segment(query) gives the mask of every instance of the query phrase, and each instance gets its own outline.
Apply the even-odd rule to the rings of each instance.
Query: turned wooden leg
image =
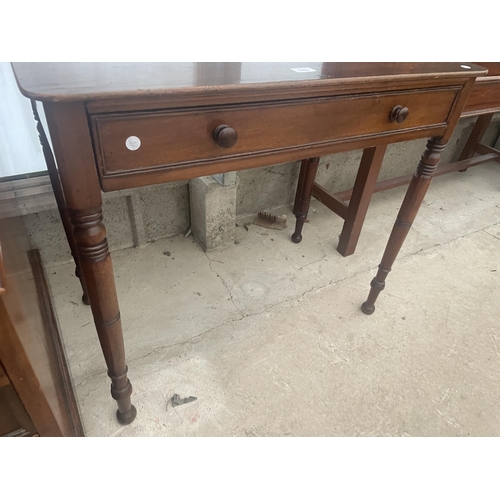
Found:
[[[311,197],[312,190],[318,167],[319,161],[319,157],[314,157],[302,161],[299,179],[293,213],[296,217],[296,222],[295,231],[291,238],[294,243],[299,243],[302,239],[302,229],[308,213]]]
[[[352,194],[349,203],[345,220],[339,240],[337,249],[340,254],[344,256],[348,256],[354,253],[364,221],[380,170],[387,146],[385,145],[365,149],[360,164]]]
[[[440,138],[433,138],[428,141],[426,150],[423,155],[410,184],[387,244],[383,257],[376,276],[371,283],[371,289],[367,301],[363,303],[361,309],[366,314],[372,314],[375,310],[375,302],[380,292],[384,289],[386,278],[403,244],[426,193],[431,181],[432,176],[439,162],[441,153],[444,149],[446,142],[441,142]]]
[[[125,354],[120,315],[106,233],[100,206],[94,209],[85,211],[73,210],[69,211],[74,229],[75,239],[84,280],[87,285],[90,303],[100,343],[108,369],[108,375],[111,379],[111,394],[118,404],[117,419],[124,424],[132,423],[136,415],[136,409],[131,403],[132,386],[127,376],[127,367],[125,361]]]
[[[293,212],[295,216],[297,213],[301,198],[304,182],[304,180],[305,174],[307,170],[306,165],[308,160],[307,159],[303,160],[302,159],[301,165],[298,182],[297,185],[296,194],[295,198]]]
[[[475,124],[462,151],[458,160],[459,161],[471,158],[474,156],[474,149],[476,145],[481,141],[494,115],[495,114],[488,114],[484,115],[480,115],[477,119]],[[463,169],[458,172],[463,172],[467,171],[467,169]]]
[[[79,263],[77,254],[72,252],[72,256],[74,260],[76,265],[75,270],[75,274],[78,279],[79,279],[83,294],[82,295],[82,300],[83,304],[88,305],[90,305],[90,302],[89,302],[87,289]]]
[[[68,213],[59,175],[51,148],[41,122],[36,105],[36,102],[32,100],[31,104],[34,117],[37,124],[37,130],[39,134],[39,139],[46,164],[58,209],[66,236],[76,268],[75,269],[75,275],[79,278],[83,293],[82,300],[85,305],[89,305],[87,290],[80,267],[73,230]]]
[[[83,279],[87,287],[87,292],[99,340],[111,381],[111,394],[118,404],[117,418],[123,425],[133,421],[136,415],[136,409],[131,403],[132,386],[128,378],[123,337],[117,296],[105,228],[102,217],[102,196],[84,101],[74,102],[45,102],[44,106],[58,168],[65,201],[73,231],[76,251]]]

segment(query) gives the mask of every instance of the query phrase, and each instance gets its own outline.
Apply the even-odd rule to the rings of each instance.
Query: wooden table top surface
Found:
[[[496,77],[500,76],[500,63],[498,62],[481,62],[479,63],[477,62],[473,64],[475,64],[479,65],[487,69],[488,69],[488,77]]]
[[[26,97],[42,101],[68,101],[166,95],[176,93],[218,88],[222,91],[242,86],[256,88],[268,87],[273,89],[321,85],[335,88],[366,83],[412,81],[449,78],[461,78],[485,76],[487,69],[473,63],[409,63],[287,62],[270,62],[164,63],[56,63],[12,63],[19,88]]]

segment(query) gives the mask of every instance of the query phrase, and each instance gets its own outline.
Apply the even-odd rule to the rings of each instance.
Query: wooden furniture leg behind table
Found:
[[[387,190],[409,184],[414,175],[406,175],[382,181],[376,182],[387,146],[379,146],[372,148],[365,149],[363,155],[354,186],[352,189],[332,194],[314,181],[309,196],[314,196],[327,207],[345,220],[339,240],[337,250],[344,257],[352,255],[355,251],[371,198],[374,193]],[[464,172],[473,167],[492,161],[500,162],[500,151],[485,145],[481,142],[495,113],[490,113],[479,116],[457,161],[453,163],[442,165],[434,169],[433,176],[434,177],[457,171]],[[302,179],[300,177],[296,193],[303,192]],[[298,241],[292,240],[297,243],[301,241],[302,237]]]
[[[305,160],[302,164],[297,189],[295,204],[293,212],[297,218],[296,229],[292,239],[293,243],[299,243],[302,239],[302,227],[308,211],[311,195],[317,199],[327,207],[345,220],[337,249],[341,255],[346,256],[353,254],[355,250],[366,214],[382,163],[387,145],[381,145],[376,147],[366,148],[363,153],[352,194],[348,203],[343,199],[329,192],[314,181],[317,170],[317,164],[311,179],[312,171],[305,162],[309,162],[312,160]],[[302,205],[307,208],[304,215],[298,209],[301,199]]]
[[[40,120],[35,101],[31,100],[33,115],[37,124],[37,129],[42,150],[46,164],[57,205],[63,226],[70,248],[73,259],[75,263],[75,275],[79,278],[83,293],[82,297],[82,301],[85,305],[89,305],[88,296],[86,285],[82,275],[74,235],[74,229],[71,223],[68,212],[57,168],[47,137]]]
[[[315,179],[319,163],[319,159],[318,157],[302,160],[293,212],[296,217],[296,223],[295,230],[291,238],[294,243],[299,243],[302,239],[302,230],[309,210],[312,187]]]
[[[111,380],[111,394],[118,404],[117,419],[124,424],[130,423],[135,419],[136,409],[131,403],[132,386],[128,378],[121,322],[111,260],[102,215],[102,196],[90,138],[88,134],[88,126],[85,108],[83,102],[71,102],[63,104],[58,103],[56,113],[51,103],[46,103],[44,107],[51,136],[58,163],[61,182],[71,222],[73,226],[76,248],[98,336]]]
[[[370,148],[364,150],[354,187],[348,206],[347,214],[339,240],[338,250],[341,255],[346,256],[353,254],[355,250],[363,224],[373,192],[373,187],[377,180],[385,153],[387,146],[384,145],[376,147]]]
[[[475,153],[475,147],[480,143],[484,136],[489,126],[494,115],[494,112],[489,114],[481,115],[477,119],[473,129],[462,151],[458,161],[461,161],[469,159],[473,157]],[[467,170],[467,168],[459,170],[463,172]]]

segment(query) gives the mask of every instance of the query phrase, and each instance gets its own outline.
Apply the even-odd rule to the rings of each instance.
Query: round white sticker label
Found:
[[[141,145],[141,141],[138,137],[134,136],[131,136],[126,139],[125,144],[128,149],[132,151],[138,150]]]

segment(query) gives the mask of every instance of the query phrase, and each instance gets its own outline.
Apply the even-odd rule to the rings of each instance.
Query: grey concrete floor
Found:
[[[371,317],[360,312],[405,191],[405,187],[374,195],[355,255],[343,259],[335,250],[342,220],[314,200],[301,245],[290,243],[294,218],[288,209],[289,227],[281,231],[252,226],[236,228],[237,245],[206,255],[190,237],[165,238],[143,248],[117,251],[112,254],[121,309],[129,372],[138,416],[130,426],[120,426],[115,419],[115,406],[89,308],[80,303],[79,283],[73,276],[73,264],[47,268],[86,432],[92,436],[500,436],[500,167],[494,163],[435,179]],[[167,403],[173,394],[198,397],[197,401],[175,408]]]

